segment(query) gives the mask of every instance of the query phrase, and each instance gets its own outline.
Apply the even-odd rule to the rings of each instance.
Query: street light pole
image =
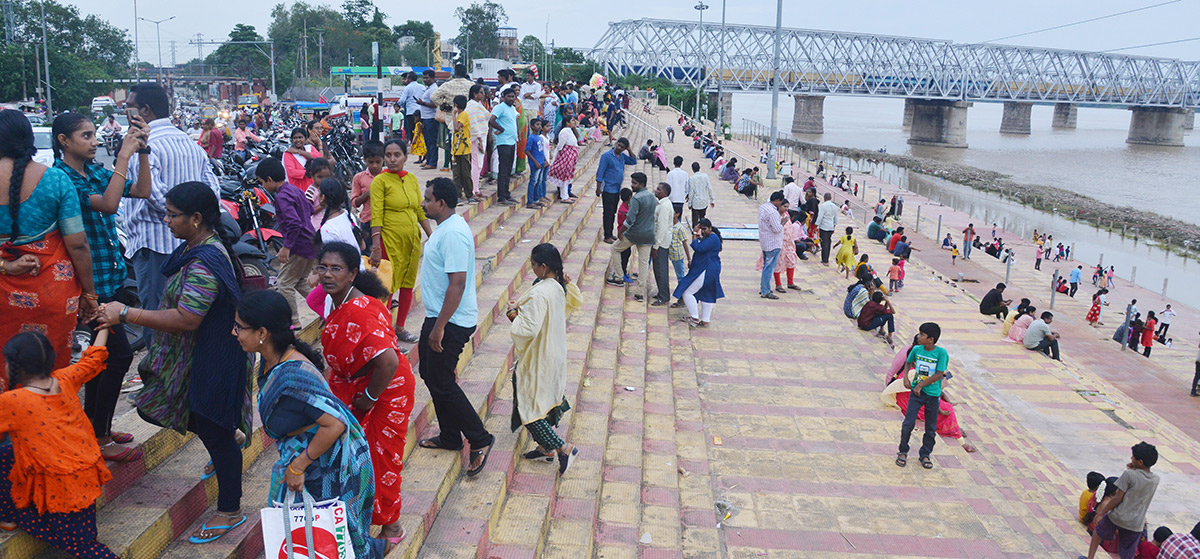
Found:
[[[133,14],[135,18],[133,27],[135,38],[134,67],[135,65],[135,82],[140,81],[140,45],[138,31],[137,1],[138,0],[133,0]]]
[[[45,69],[45,79],[47,108],[47,115],[53,115],[52,92],[49,69],[47,32],[46,27],[44,4],[44,0],[40,3],[43,37],[42,36],[43,48],[43,53]]]
[[[772,110],[767,167],[767,179],[776,179],[775,171],[777,142],[777,130],[779,95],[781,43],[781,33],[783,0],[777,0],[777,18],[775,32],[774,57],[772,83]]]
[[[155,24],[156,28],[156,41],[158,45],[158,62],[157,79],[161,85],[162,79],[162,52],[161,43],[160,24],[175,19],[176,16],[172,16],[165,19],[156,21],[145,18],[138,18],[140,20]]]
[[[701,0],[694,7],[699,13],[699,24],[697,36],[697,65],[696,102],[694,110],[694,118],[700,121],[699,112],[701,89],[703,80],[701,76],[702,68],[701,53],[703,38],[703,12],[710,7]]]
[[[723,87],[725,64],[726,1],[722,0],[722,16],[719,61],[718,96],[718,117],[717,128],[720,136],[724,136],[723,93]]]

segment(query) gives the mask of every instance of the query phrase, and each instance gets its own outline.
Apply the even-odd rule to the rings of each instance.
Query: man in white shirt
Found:
[[[526,70],[526,81],[520,85],[519,98],[523,110],[523,114],[528,121],[539,116],[541,107],[541,99],[543,91],[542,85],[536,81],[533,72]]]
[[[403,107],[405,122],[405,138],[411,143],[413,140],[413,135],[420,112],[420,106],[417,102],[421,97],[426,87],[421,83],[417,81],[417,77],[415,72],[409,72],[404,77],[405,83],[399,103]]]
[[[1158,315],[1159,323],[1159,328],[1155,335],[1160,338],[1164,339],[1173,319],[1177,313],[1173,310],[1171,305],[1169,303],[1162,312]]]
[[[824,200],[818,209],[818,215],[815,223],[819,232],[822,257],[822,264],[829,267],[829,258],[832,241],[833,233],[837,225],[837,221],[838,207],[832,202],[832,193],[824,193]]]
[[[785,198],[788,201],[789,207],[795,209],[800,207],[801,198],[803,191],[802,189],[791,176],[784,176],[783,181],[784,185],[783,190]]]
[[[693,227],[697,224],[699,220],[705,218],[707,210],[711,207],[715,207],[715,202],[709,177],[701,171],[701,165],[697,162],[692,162],[692,169],[693,173],[688,179],[685,200],[690,208],[692,218],[691,223]]]
[[[128,170],[129,180],[136,183],[139,172],[151,172],[152,184],[151,195],[146,199],[126,198],[122,200],[121,214],[128,237],[124,254],[131,259],[138,282],[138,294],[142,307],[149,310],[157,310],[166,285],[166,278],[161,272],[162,265],[180,242],[172,233],[166,222],[165,195],[175,186],[185,182],[198,181],[207,184],[219,197],[219,184],[206,153],[186,134],[174,126],[170,120],[169,98],[162,86],[154,83],[140,83],[132,88],[125,106],[136,110],[149,127],[147,142],[149,169],[139,169],[139,158],[131,158]],[[145,329],[147,341],[150,329]]]
[[[658,292],[651,306],[664,306],[670,301],[671,295],[669,288],[669,252],[671,241],[675,209],[670,197],[674,189],[672,185],[664,182],[659,184],[654,193],[658,200],[654,215],[655,242],[652,254],[654,275],[657,285]],[[676,170],[682,172],[678,167],[682,162],[682,157],[676,157],[677,166]]]
[[[438,164],[438,155],[439,145],[438,140],[441,124],[436,120],[437,106],[432,100],[432,95],[437,91],[438,87],[435,82],[435,71],[427,68],[423,73],[423,80],[425,88],[417,102],[419,109],[425,146],[427,151],[423,161],[422,169],[436,169]]]
[[[675,156],[673,160],[674,169],[668,172],[665,178],[667,184],[671,186],[670,195],[670,200],[676,213],[681,213],[688,191],[687,187],[689,179],[687,172],[681,168],[685,159],[681,156]]]

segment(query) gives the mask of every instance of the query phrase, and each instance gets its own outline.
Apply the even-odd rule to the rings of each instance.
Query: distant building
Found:
[[[496,57],[503,60],[514,61],[519,58],[519,54],[517,34],[517,28],[509,26],[504,26],[497,29],[498,47]]]

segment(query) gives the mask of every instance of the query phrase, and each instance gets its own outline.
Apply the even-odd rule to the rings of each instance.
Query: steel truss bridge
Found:
[[[1072,103],[1117,107],[1129,106],[1195,108],[1200,102],[1200,62],[1151,57],[989,44],[958,44],[951,41],[786,28],[781,30],[780,92],[795,95],[858,95],[966,101]],[[726,24],[723,41],[721,24],[644,19],[611,23],[590,54],[612,74],[667,78],[678,85],[716,91],[719,80],[724,92],[767,92],[772,88],[775,27]]]

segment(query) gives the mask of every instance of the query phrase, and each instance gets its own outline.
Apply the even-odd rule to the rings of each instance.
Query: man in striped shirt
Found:
[[[178,184],[195,181],[206,183],[219,197],[219,184],[205,152],[186,134],[171,123],[168,95],[160,85],[153,83],[140,83],[131,88],[126,107],[136,110],[149,127],[147,142],[152,183],[152,193],[147,199],[123,199],[121,214],[128,236],[124,256],[131,258],[138,285],[138,294],[142,307],[149,310],[157,310],[167,280],[160,270],[168,255],[181,243],[172,234],[166,223],[165,194]],[[136,183],[140,167],[136,158],[129,163],[129,180]]]

